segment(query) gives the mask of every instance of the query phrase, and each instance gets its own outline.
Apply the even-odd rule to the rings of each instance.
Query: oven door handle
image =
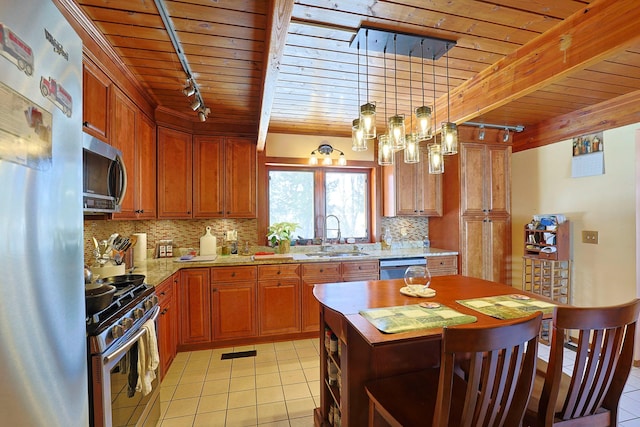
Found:
[[[111,361],[118,358],[125,352],[146,333],[146,328],[142,328],[132,336],[132,337],[119,347],[115,349],[112,353],[106,354],[103,359],[104,365],[108,365]],[[160,307],[158,305],[153,308],[154,312],[150,319],[155,322],[157,318],[160,311]]]

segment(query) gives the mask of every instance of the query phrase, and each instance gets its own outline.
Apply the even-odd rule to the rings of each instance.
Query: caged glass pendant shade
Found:
[[[441,142],[442,140],[442,155],[452,155],[458,153],[458,132],[456,124],[451,122],[443,122],[442,125]]]
[[[432,119],[431,108],[427,106],[422,106],[417,108],[415,113],[417,118],[415,131],[417,139],[421,141],[427,140],[432,138]]]
[[[391,144],[393,150],[397,151],[405,149],[406,143],[405,139],[406,137],[406,133],[404,117],[403,115],[395,115],[389,118],[389,141]]]
[[[376,106],[374,102],[368,102],[360,107],[360,122],[362,126],[364,139],[372,139],[377,137],[376,129]]]
[[[380,134],[378,138],[378,165],[394,165],[394,152],[388,139],[388,135],[384,134]]]
[[[367,149],[366,139],[364,137],[364,133],[362,128],[360,125],[360,119],[354,119],[352,123],[352,151],[366,151]]]
[[[419,141],[414,134],[409,134],[406,138],[406,146],[404,150],[404,163],[417,163],[420,161],[419,154]]]
[[[444,164],[442,155],[441,144],[432,144],[428,146],[429,168],[429,174],[442,174],[444,171]]]

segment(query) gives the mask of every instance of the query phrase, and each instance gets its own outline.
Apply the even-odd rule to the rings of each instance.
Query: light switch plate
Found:
[[[583,230],[582,233],[582,243],[598,244],[598,232],[596,231],[591,231]]]

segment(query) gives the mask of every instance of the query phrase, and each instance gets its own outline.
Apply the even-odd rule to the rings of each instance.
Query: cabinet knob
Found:
[[[83,124],[84,127],[88,127],[89,126],[89,122],[88,121],[84,121]]]
[[[323,269],[320,269],[319,272],[322,273],[323,271]]]
[[[281,272],[279,269],[276,274],[279,274],[277,275],[281,274]]]
[[[217,288],[212,288],[212,292],[217,292]]]

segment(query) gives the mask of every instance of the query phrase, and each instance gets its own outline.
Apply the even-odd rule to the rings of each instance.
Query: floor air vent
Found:
[[[251,351],[243,351],[239,352],[225,353],[221,355],[221,360],[240,358],[249,357],[255,357],[258,351],[254,350],[249,350]]]

